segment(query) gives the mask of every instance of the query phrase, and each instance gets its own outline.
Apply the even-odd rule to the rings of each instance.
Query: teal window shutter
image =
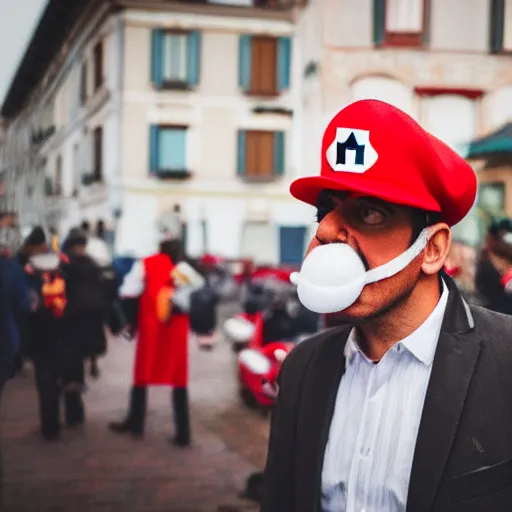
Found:
[[[280,37],[278,40],[278,51],[277,66],[278,88],[280,90],[287,90],[290,86],[291,55],[291,39],[288,37]]]
[[[162,70],[163,64],[163,29],[154,29],[152,32],[151,57],[151,80],[155,88],[160,89],[162,88],[163,80],[163,74]]]
[[[274,133],[274,152],[273,156],[274,162],[274,173],[279,176],[281,176],[284,174],[285,166],[285,135],[283,131],[279,131]]]
[[[238,130],[238,141],[237,164],[237,175],[244,175],[246,167],[246,134],[244,130]]]
[[[159,129],[158,125],[151,125],[150,128],[149,152],[150,160],[149,164],[151,173],[157,172],[159,168],[158,155],[159,150],[158,145],[159,139],[158,135],[159,133]]]
[[[188,42],[187,55],[188,59],[187,66],[188,84],[191,86],[196,86],[199,84],[200,70],[200,59],[201,33],[198,31],[192,31],[188,36]]]
[[[186,169],[186,130],[182,128],[160,128],[158,134],[158,160],[159,170],[168,171],[180,171]]]
[[[385,16],[386,0],[374,0],[373,15],[373,26],[374,42],[375,46],[380,46],[384,42],[385,34]]]
[[[249,35],[241,35],[239,41],[239,86],[244,90],[249,90],[251,83],[251,69],[252,37]]]
[[[504,27],[505,4],[504,0],[491,0],[491,16],[490,39],[490,46],[492,54],[501,52],[503,48]]]

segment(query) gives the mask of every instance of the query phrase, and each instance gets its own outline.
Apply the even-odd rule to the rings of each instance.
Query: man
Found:
[[[4,325],[7,329],[7,335],[0,337],[0,343],[2,355],[0,359],[0,389],[7,377],[20,370],[21,362],[21,341],[23,325],[26,320],[29,309],[29,297],[28,286],[22,268],[12,256],[11,249],[5,246],[0,246],[0,280],[1,280],[4,305]]]
[[[48,250],[48,246],[45,232],[41,226],[35,226],[23,242],[16,255],[15,259],[24,270],[31,257],[46,253]],[[14,366],[14,372],[19,373],[23,370],[24,362],[28,356],[30,337],[29,331],[36,333],[37,329],[30,329],[29,325],[33,315],[28,312],[23,315],[19,322],[20,342],[20,348]]]
[[[84,385],[84,360],[98,357],[105,354],[107,346],[104,326],[107,320],[108,298],[102,278],[101,267],[86,253],[87,241],[87,235],[80,230],[75,229],[70,232],[63,245],[66,256],[60,267],[65,279],[67,304],[62,320],[62,335],[63,339],[62,354],[62,376],[65,386],[65,401],[68,413],[68,425],[81,425],[85,419],[85,415],[82,396]],[[92,372],[93,376],[99,375]]]
[[[504,284],[504,278],[512,268],[512,245],[511,241],[512,233],[512,221],[508,219],[503,219],[492,222],[488,230],[485,245],[480,255],[477,266],[475,280],[476,291],[483,302],[484,306],[493,311],[506,314],[512,314],[512,294],[508,288]]]
[[[173,388],[172,398],[175,426],[175,435],[172,441],[176,446],[184,447],[190,445],[190,434],[188,392],[188,348],[189,316],[174,306],[171,319],[165,322],[159,317],[158,308],[162,294],[166,292],[172,282],[171,274],[178,263],[184,259],[180,240],[162,240],[158,253],[135,264],[127,275],[120,290],[120,297],[127,299],[138,298],[137,325],[138,332],[133,380],[128,413],[123,421],[110,423],[109,427],[113,432],[130,434],[137,439],[144,435],[147,404],[147,386],[169,386]]]
[[[470,166],[443,143],[427,133],[407,115],[382,101],[364,100],[347,106],[332,119],[323,136],[320,177],[301,178],[290,186],[293,196],[318,207],[318,227],[299,274],[293,277],[301,302],[316,312],[334,315],[344,324],[299,344],[284,362],[280,377],[277,405],[273,415],[265,479],[266,486],[262,512],[411,512],[442,511],[504,512],[512,510],[512,373],[511,321],[507,317],[465,304],[452,280],[441,272],[450,248],[450,228],[468,213],[476,196],[476,177]]]

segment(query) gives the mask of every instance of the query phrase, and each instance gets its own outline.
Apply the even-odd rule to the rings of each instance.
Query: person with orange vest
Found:
[[[121,298],[133,299],[138,296],[137,328],[138,332],[137,336],[132,388],[128,413],[123,421],[110,423],[109,428],[116,433],[128,433],[136,437],[143,437],[147,403],[147,387],[152,386],[169,386],[173,388],[172,398],[175,426],[174,444],[181,446],[189,446],[191,437],[190,431],[188,393],[188,351],[189,315],[173,303],[171,311],[164,311],[170,304],[179,278],[176,274],[176,268],[184,258],[181,242],[177,239],[161,241],[159,252],[136,263],[126,277],[120,290]]]

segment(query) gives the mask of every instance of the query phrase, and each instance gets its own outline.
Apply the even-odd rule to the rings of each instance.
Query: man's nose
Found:
[[[321,244],[334,243],[346,243],[348,238],[347,226],[342,214],[337,210],[333,210],[326,215],[320,222],[317,230],[316,237]]]

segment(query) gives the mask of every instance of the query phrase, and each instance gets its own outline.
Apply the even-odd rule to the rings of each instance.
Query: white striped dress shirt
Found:
[[[443,290],[440,300],[432,313],[419,328],[388,351],[378,364],[374,364],[360,350],[356,342],[354,329],[350,335],[345,348],[346,369],[339,386],[324,459],[322,477],[322,512],[405,512],[414,451],[425,397],[448,297],[448,291],[443,282]]]

